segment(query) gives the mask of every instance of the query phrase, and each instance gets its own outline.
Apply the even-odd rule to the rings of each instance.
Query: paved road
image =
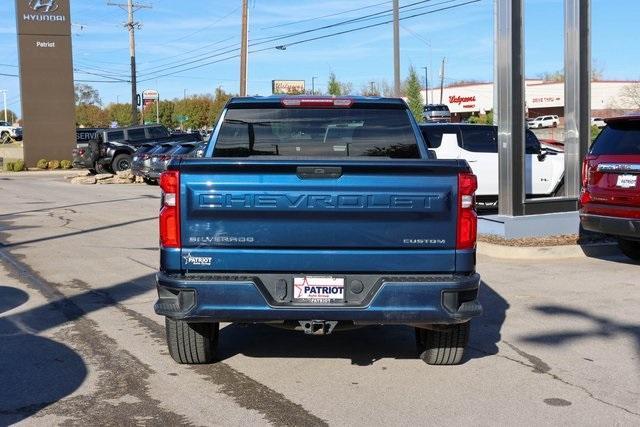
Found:
[[[531,424],[638,425],[640,421],[640,266],[628,263],[623,258],[519,263],[480,257],[478,266],[486,285],[481,293],[486,315],[474,322],[471,349],[465,363],[457,367],[430,367],[415,358],[412,330],[402,327],[374,327],[317,338],[262,326],[227,325],[221,330],[220,363],[196,367],[179,366],[170,359],[164,344],[163,319],[153,314],[154,290],[153,276],[158,260],[155,216],[159,205],[157,188],[144,186],[72,186],[59,177],[0,176],[0,421],[0,425],[21,421],[26,424],[157,424],[292,425]]]

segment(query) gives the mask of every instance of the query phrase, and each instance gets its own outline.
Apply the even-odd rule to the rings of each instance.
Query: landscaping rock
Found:
[[[103,174],[97,174],[95,175],[95,179],[99,181],[109,179],[114,177],[114,175],[113,174],[105,173]]]
[[[113,177],[111,178],[99,180],[98,179],[97,184],[115,184],[119,182],[116,182],[116,178]]]
[[[77,176],[79,177],[74,177],[70,182],[73,184],[83,184],[85,185],[96,184],[97,180],[96,180],[95,176]]]
[[[135,180],[135,176],[133,175],[131,170],[129,169],[130,170],[121,171],[116,174],[119,179],[127,179],[131,181]]]
[[[65,176],[65,180],[66,179],[70,180],[77,177],[84,177],[89,176],[91,175],[90,171],[86,170],[81,170],[74,173]]]

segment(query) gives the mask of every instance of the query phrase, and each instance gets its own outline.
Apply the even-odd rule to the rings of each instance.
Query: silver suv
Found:
[[[443,104],[429,104],[424,107],[423,112],[423,118],[425,122],[436,123],[440,123],[444,122],[447,123],[451,121],[451,114],[448,106]]]

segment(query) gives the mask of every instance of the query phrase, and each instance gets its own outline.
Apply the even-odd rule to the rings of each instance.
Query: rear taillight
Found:
[[[579,201],[579,206],[580,208],[584,206],[590,202],[591,198],[588,187],[591,179],[592,170],[589,159],[584,159],[582,167],[582,187],[580,196]]]
[[[161,174],[159,180],[162,193],[162,204],[159,217],[160,245],[166,248],[176,248],[180,247],[180,235],[179,212],[180,208],[179,199],[179,171],[166,171]]]
[[[477,215],[475,207],[475,193],[477,189],[477,177],[471,173],[460,173],[458,176],[458,207],[457,234],[456,249],[471,249],[475,247],[477,235]]]
[[[85,154],[85,149],[81,148],[79,149],[77,149],[77,155],[80,155],[81,156]]]

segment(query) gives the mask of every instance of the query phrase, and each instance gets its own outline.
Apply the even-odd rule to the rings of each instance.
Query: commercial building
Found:
[[[448,106],[452,114],[452,121],[461,121],[473,115],[482,115],[492,110],[494,102],[494,83],[478,83],[474,84],[453,85],[445,87],[442,93],[442,103]],[[624,96],[625,87],[640,85],[640,81],[594,81],[591,85],[591,99],[592,117],[608,117],[621,114],[638,109],[636,104]],[[531,118],[551,114],[564,117],[564,82],[547,82],[540,80],[526,80],[525,98],[527,115]],[[429,104],[439,104],[441,99],[440,88],[428,90]],[[424,101],[425,93],[423,89],[422,94]]]

